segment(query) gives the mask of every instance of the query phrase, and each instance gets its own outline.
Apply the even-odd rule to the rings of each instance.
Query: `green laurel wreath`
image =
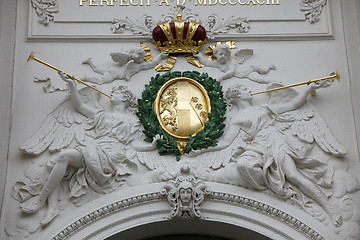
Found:
[[[223,122],[225,120],[226,104],[223,99],[222,87],[219,82],[212,78],[206,73],[201,74],[196,71],[189,71],[183,72],[175,71],[173,72],[168,72],[162,75],[158,74],[154,77],[152,77],[149,85],[145,85],[145,89],[142,93],[142,99],[138,99],[138,111],[136,114],[140,120],[144,128],[144,133],[147,137],[143,140],[151,143],[156,135],[162,136],[162,138],[157,140],[158,151],[160,155],[172,154],[176,155],[176,159],[179,160],[181,155],[178,149],[176,140],[164,131],[160,126],[155,112],[152,106],[158,92],[164,83],[171,79],[178,77],[185,77],[193,79],[202,84],[207,91],[211,104],[211,113],[208,114],[208,120],[205,124],[203,129],[194,136],[189,135],[187,145],[185,149],[185,153],[189,153],[191,149],[197,150],[211,146],[216,146],[218,141],[216,139],[222,136],[225,125]]]

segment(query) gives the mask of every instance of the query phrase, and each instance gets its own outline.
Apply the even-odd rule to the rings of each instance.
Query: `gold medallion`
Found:
[[[189,134],[193,136],[203,128],[205,123],[208,119],[208,114],[211,110],[210,100],[207,93],[206,89],[194,79],[183,77],[177,77],[166,82],[160,89],[154,102],[154,108],[161,127],[178,142],[178,148],[181,154],[183,154],[188,140]]]

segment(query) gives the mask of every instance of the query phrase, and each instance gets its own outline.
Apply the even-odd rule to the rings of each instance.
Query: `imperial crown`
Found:
[[[199,52],[200,48],[207,43],[206,38],[206,31],[204,27],[198,22],[193,21],[189,22],[185,22],[182,18],[180,11],[176,17],[178,19],[171,22],[166,21],[158,24],[154,29],[152,33],[154,41],[153,44],[160,49],[161,52],[172,53],[195,53]]]

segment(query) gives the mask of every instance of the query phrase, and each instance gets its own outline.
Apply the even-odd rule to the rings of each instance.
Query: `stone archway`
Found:
[[[322,224],[310,218],[308,214],[292,205],[269,196],[265,200],[260,193],[239,187],[207,182],[207,186],[213,191],[200,206],[201,214],[199,218],[194,217],[185,219],[171,218],[171,206],[164,195],[160,191],[164,183],[157,183],[133,188],[131,192],[114,191],[105,198],[100,198],[83,205],[75,212],[65,210],[66,221],[58,222],[57,229],[46,229],[40,239],[51,239],[55,240],[70,239],[97,240],[102,239],[112,240],[119,239],[143,239],[154,240],[150,238],[169,236],[175,237],[182,234],[217,237],[228,239],[238,239],[239,235],[249,236],[246,239],[275,239],[279,240],[318,239],[333,239],[332,235],[328,233]]]
[[[194,220],[171,220],[154,223],[145,224],[115,234],[105,239],[106,240],[131,239],[134,240],[184,240],[182,239],[191,240],[229,240],[242,238],[250,240],[266,240],[271,239],[254,231],[238,226],[226,223],[212,221]]]

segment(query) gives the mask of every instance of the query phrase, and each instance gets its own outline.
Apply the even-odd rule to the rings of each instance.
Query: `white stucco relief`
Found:
[[[48,25],[48,23],[54,20],[54,14],[58,12],[59,11],[58,6],[58,1],[56,0],[31,0],[31,4],[37,15],[39,19],[39,23],[44,25]]]
[[[308,94],[314,93],[315,89],[328,86],[329,82],[323,82],[319,84],[311,85],[303,94],[289,89],[282,92],[272,92],[267,105],[255,107],[251,106],[251,94],[245,85],[239,84],[230,88],[226,91],[225,96],[232,105],[238,109],[230,121],[229,126],[222,141],[216,146],[201,151],[197,150],[190,152],[189,156],[197,156],[202,153],[216,151],[228,148],[232,155],[229,162],[223,160],[221,156],[216,155],[213,165],[217,166],[226,165],[221,169],[213,172],[206,169],[198,175],[203,180],[235,184],[267,192],[281,198],[290,200],[299,205],[305,210],[313,214],[319,210],[319,206],[329,215],[314,216],[323,221],[331,220],[334,225],[338,227],[342,225],[343,217],[336,201],[342,201],[343,196],[358,190],[360,186],[358,179],[350,175],[343,169],[338,169],[337,165],[346,152],[344,148],[337,142],[317,112],[306,100]],[[293,144],[293,137],[299,138],[303,143]],[[283,86],[276,83],[270,83],[269,88]],[[236,169],[241,179],[236,179]],[[341,181],[341,185],[336,183]]]
[[[34,82],[41,83],[43,83],[43,90],[47,93],[51,93],[57,91],[64,91],[68,89],[68,87],[65,82],[53,80],[49,77],[43,77],[37,76],[39,77],[34,77]]]
[[[136,97],[125,87],[129,82],[121,81],[122,86],[113,88],[113,94],[119,96],[114,98],[110,106],[102,106],[99,101],[100,95],[87,88],[78,91],[72,80],[62,77],[70,86],[71,97],[67,98],[50,113],[36,134],[28,141],[20,145],[20,149],[30,155],[32,161],[24,171],[24,178],[17,181],[14,186],[13,196],[17,210],[8,212],[6,231],[10,239],[33,239],[53,228],[58,232],[50,238],[59,239],[69,238],[78,231],[112,214],[151,202],[161,202],[165,207],[166,216],[172,218],[185,217],[206,219],[216,211],[206,207],[202,210],[203,203],[223,203],[240,207],[271,217],[295,229],[309,239],[327,239],[316,228],[293,213],[267,203],[265,198],[270,197],[290,204],[328,228],[333,239],[358,239],[360,208],[351,195],[359,189],[359,180],[349,173],[345,149],[332,135],[325,122],[307,99],[317,88],[330,86],[330,81],[311,85],[303,92],[288,90],[272,93],[267,104],[256,104],[252,107],[248,89],[255,84],[269,84],[268,88],[281,86],[266,75],[276,68],[273,64],[263,67],[248,64],[248,59],[253,57],[253,49],[224,49],[223,57],[217,54],[222,47],[214,52],[215,59],[211,61],[201,54],[196,56],[207,66],[200,71],[214,70],[216,79],[242,83],[226,90],[225,97],[229,105],[226,134],[220,139],[217,147],[199,151],[193,151],[178,162],[173,157],[157,155],[156,149],[156,137],[152,143],[143,142],[142,130],[134,113],[136,109]],[[85,61],[97,75],[91,73],[81,79],[107,87],[118,79],[136,81],[136,74],[147,71],[163,59],[166,54],[159,54],[151,63],[144,60],[144,51],[140,48],[136,57],[131,56],[136,50],[118,52],[109,54],[117,66],[108,67],[95,64],[92,59]],[[110,193],[131,191],[139,185],[162,183],[150,193],[133,195],[96,208],[89,208],[85,216],[80,216],[60,230],[57,220],[66,218],[65,211],[70,210],[75,212],[87,203],[106,198]],[[249,20],[241,17],[225,19],[214,14],[204,18],[209,40],[231,30],[246,34],[250,29]],[[143,22],[124,19],[113,19],[113,34],[128,30],[135,35],[149,37],[156,21],[149,15],[143,15]],[[303,1],[303,5],[312,8],[305,13],[311,23],[318,21],[326,1]],[[36,81],[46,83],[43,90],[50,92],[69,89],[54,83],[49,78],[35,77]],[[183,15],[185,20],[199,20],[198,16],[186,8]],[[231,185],[237,187],[231,193],[213,188],[214,183],[224,187]],[[264,199],[254,199],[243,193],[244,189],[260,194]],[[162,17],[161,21],[174,19],[176,13],[172,8],[170,13]],[[237,219],[242,216],[233,214]],[[50,158],[43,158],[46,153]],[[326,89],[321,89],[325,95]]]
[[[359,231],[359,207],[350,194],[359,190],[359,180],[348,172],[348,163],[343,159],[347,151],[335,138],[315,108],[306,100],[320,88],[330,87],[332,80],[310,84],[302,93],[289,89],[270,93],[268,103],[252,107],[248,79],[253,84],[268,84],[268,89],[282,85],[261,76],[276,68],[271,64],[263,69],[254,65],[249,66],[245,61],[253,55],[252,49],[226,49],[224,56],[217,55],[215,49],[213,62],[198,56],[208,67],[216,68],[218,79],[236,80],[239,84],[227,89],[224,97],[229,105],[227,120],[228,127],[216,147],[191,152],[178,162],[172,157],[159,155],[155,150],[157,137],[151,144],[143,142],[142,129],[134,113],[136,109],[136,96],[124,86],[113,87],[110,107],[103,107],[99,101],[100,95],[87,88],[78,90],[76,84],[64,74],[59,75],[69,85],[70,96],[48,115],[41,127],[33,137],[19,146],[20,150],[32,155],[33,161],[24,171],[24,178],[15,183],[12,197],[18,201],[18,212],[8,221],[6,230],[11,239],[31,238],[32,234],[44,231],[69,207],[80,207],[115,191],[120,191],[141,185],[161,182],[166,184],[153,193],[154,197],[142,195],[123,200],[117,205],[107,205],[72,223],[53,239],[63,239],[85,226],[113,212],[121,211],[123,206],[132,202],[140,204],[150,201],[162,201],[167,197],[170,217],[181,217],[206,218],[206,211],[200,212],[201,204],[207,201],[219,201],[242,206],[274,217],[303,233],[309,238],[324,239],[321,235],[297,218],[261,202],[235,194],[231,195],[218,191],[209,192],[208,182],[236,185],[240,193],[243,188],[285,201],[298,207],[331,229],[333,234],[341,239],[357,239]],[[128,80],[133,81],[137,73],[149,69],[141,66],[144,61],[144,50],[137,58],[131,59],[127,51],[113,54],[115,59],[127,65],[138,60],[135,70],[128,74]],[[110,78],[103,80],[83,79],[96,83],[106,85],[119,78]],[[49,151],[51,158],[44,161],[40,156]],[[139,175],[145,175],[145,180],[137,181]],[[126,75],[122,68],[121,75]]]
[[[220,44],[213,49],[214,60],[209,60],[207,56],[205,56],[201,53],[193,55],[201,61],[201,63],[209,67],[219,68],[224,74],[217,78],[218,81],[222,81],[233,77],[242,78],[246,78],[252,81],[263,84],[271,82],[270,79],[266,79],[263,75],[267,74],[269,71],[277,69],[275,65],[271,64],[265,67],[261,67],[253,65],[245,64],[246,60],[252,57],[253,53],[253,49],[231,49],[229,45],[225,44]]]
[[[245,17],[236,17],[232,16],[226,19],[217,15],[218,14],[212,14],[206,17],[199,17],[198,14],[193,13],[190,8],[185,8],[182,13],[183,19],[187,22],[194,21],[199,22],[203,22],[203,25],[207,32],[207,37],[210,39],[214,39],[216,35],[224,33],[228,33],[229,29],[233,29],[239,33],[247,33],[250,28],[249,20]],[[156,24],[166,21],[170,22],[176,19],[176,11],[177,7],[175,6],[174,8],[170,8],[170,12],[163,15],[160,19],[150,15],[144,15],[138,20],[133,20],[128,17],[124,19],[120,18],[113,19],[111,29],[114,34],[123,34],[126,30],[130,30],[133,34],[145,36],[152,39],[152,31],[156,26]]]
[[[69,2],[59,3],[55,1],[32,0],[29,17],[30,25],[28,32],[28,39],[39,40],[37,39],[57,38],[76,39],[80,38],[101,39],[134,39],[146,41],[151,39],[152,30],[161,22],[176,18],[175,2],[168,5],[162,5],[156,10],[159,5],[156,1],[149,1],[149,12],[137,11],[140,6],[130,6],[118,8],[120,3],[109,4],[111,1],[101,3],[96,1],[84,1],[82,6],[77,2]],[[257,1],[248,1],[252,3],[238,7],[245,8],[254,8],[241,14],[235,12],[233,6],[228,4],[220,7],[230,11],[228,15],[224,16],[212,10],[212,6],[204,1],[198,6],[192,1],[186,2],[183,19],[187,21],[201,21],[208,34],[208,39],[223,40],[227,38],[240,40],[240,38],[265,40],[311,38],[329,39],[333,38],[329,7],[326,0],[299,0],[277,4],[275,0],[270,4],[251,4]],[[272,14],[256,15],[252,9],[273,7],[277,6],[271,10]],[[95,6],[103,8],[104,17],[99,18],[100,15],[95,18],[90,17]],[[82,23],[87,23],[90,28],[82,28]],[[77,15],[76,11],[84,12],[84,15]],[[65,24],[74,27],[66,29]],[[61,35],[55,33],[62,30]],[[129,11],[136,14],[128,15]],[[158,13],[152,15],[152,10]],[[80,26],[81,30],[75,30]],[[287,14],[282,13],[289,10]],[[273,28],[274,24],[279,26]],[[286,25],[283,23],[292,23]]]
[[[171,215],[169,215],[173,218],[201,218],[200,204],[204,201],[205,197],[211,195],[211,190],[203,182],[196,179],[188,166],[183,166],[180,170],[175,180],[171,180],[165,185],[161,191],[163,195],[166,195],[169,202],[172,206]]]
[[[150,61],[145,61],[145,51],[142,47],[138,47],[130,50],[129,51],[123,50],[119,52],[111,53],[110,55],[112,59],[118,66],[107,69],[94,63],[92,57],[84,61],[83,64],[88,64],[94,72],[101,75],[97,77],[87,76],[83,76],[82,80],[98,84],[109,83],[117,79],[129,80],[131,76],[141,71],[151,69],[155,67],[161,60],[167,58],[169,54],[163,53],[165,52],[159,54],[153,59]],[[120,66],[124,66],[123,68]]]
[[[186,9],[183,13],[185,21],[204,21],[204,26],[208,32],[208,36],[210,39],[214,39],[216,34],[225,33],[230,29],[236,29],[237,32],[242,33],[247,33],[250,27],[249,20],[245,17],[236,17],[232,16],[227,19],[221,17],[216,14],[212,14],[203,19],[199,19],[198,14],[192,13],[191,9]],[[150,15],[143,15],[140,19],[142,20],[134,20],[128,17],[123,18],[116,18],[112,20],[112,25],[111,29],[114,34],[121,34],[126,30],[130,30],[134,33],[132,34],[145,36],[151,39],[151,32],[157,23],[164,21],[168,21],[176,19],[176,6],[175,9],[171,9],[169,13],[163,15],[160,21],[159,19],[154,20],[154,17]],[[42,0],[31,0],[31,4],[39,19],[39,23],[47,26],[49,22],[54,21],[54,16],[59,10],[59,4],[57,0],[46,1]],[[305,13],[305,17],[311,23],[319,22],[322,11],[328,0],[300,0],[300,10]]]
[[[140,127],[136,118],[132,113],[136,108],[135,98],[127,88],[122,86],[114,87],[112,93],[112,111],[106,111],[98,102],[99,94],[87,88],[78,91],[75,82],[64,74],[60,76],[69,83],[71,97],[67,99],[48,116],[42,127],[34,136],[19,147],[23,151],[36,156],[47,150],[56,153],[53,158],[45,163],[35,163],[25,170],[26,179],[15,184],[13,197],[21,202],[20,210],[25,213],[37,213],[47,204],[47,210],[39,225],[45,226],[59,214],[59,200],[64,193],[61,188],[62,183],[66,183],[65,191],[74,203],[78,205],[82,196],[87,194],[90,188],[97,193],[106,194],[125,184],[126,177],[136,172],[137,166],[133,159],[137,156],[133,149],[146,151],[154,149],[153,144],[137,146],[135,142],[131,148],[130,144],[138,137]]]
[[[320,16],[322,12],[323,7],[326,5],[327,1],[328,0],[301,0],[300,4],[301,6],[301,12],[302,10],[305,14],[305,18],[309,20],[310,23],[314,23],[319,21],[320,20]]]

